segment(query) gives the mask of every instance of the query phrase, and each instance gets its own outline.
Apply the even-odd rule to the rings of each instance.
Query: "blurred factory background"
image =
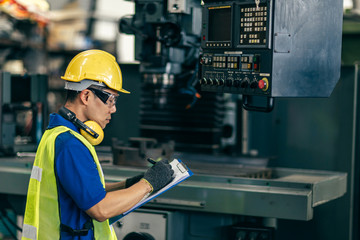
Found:
[[[19,239],[29,177],[38,141],[47,125],[48,113],[57,112],[64,102],[64,82],[60,78],[70,60],[82,50],[95,48],[107,51],[116,56],[122,71],[125,89],[132,91],[130,95],[120,95],[116,112],[106,129],[104,141],[97,148],[107,180],[122,180],[143,171],[147,165],[145,157],[181,158],[193,171],[195,175],[115,224],[118,239],[185,240],[360,240],[359,222],[360,204],[360,122],[359,118],[360,0],[329,0],[323,3],[318,1],[296,0],[289,3],[283,0],[236,0],[232,1],[150,0],[127,1],[121,0],[1,0],[0,5],[0,239]],[[260,36],[235,29],[245,29],[246,11],[258,12],[266,19],[259,21],[265,29],[257,31]],[[233,25],[229,31],[224,30],[228,24]],[[234,41],[237,37],[247,42]]]

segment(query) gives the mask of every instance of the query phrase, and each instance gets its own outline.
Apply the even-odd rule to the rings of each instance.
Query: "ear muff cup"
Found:
[[[93,145],[97,145],[101,143],[102,142],[104,137],[104,133],[103,130],[99,124],[94,121],[90,120],[85,122],[85,123],[79,120],[76,116],[76,114],[65,107],[61,107],[58,112],[61,116],[75,124],[80,129],[80,133],[89,143]]]
[[[97,138],[95,138],[88,133],[87,131],[80,128],[80,132],[83,137],[89,141],[89,143],[93,145],[94,146],[99,144],[103,141],[104,135],[104,134],[103,130],[99,124],[94,121],[90,120],[87,121],[83,123],[99,135]]]

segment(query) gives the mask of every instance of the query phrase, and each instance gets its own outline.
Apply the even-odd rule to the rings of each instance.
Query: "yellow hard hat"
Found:
[[[130,92],[122,88],[122,75],[121,70],[114,56],[104,51],[100,50],[93,49],[84,51],[76,55],[70,62],[66,69],[65,74],[61,78],[67,81],[64,89],[69,89],[74,90],[81,91],[86,88],[93,84],[101,85],[105,84],[109,88],[121,92],[126,93],[130,93]]]

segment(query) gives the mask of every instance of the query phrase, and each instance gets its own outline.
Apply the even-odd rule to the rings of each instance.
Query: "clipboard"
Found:
[[[112,224],[117,221],[119,220],[131,212],[135,210],[153,199],[172,188],[185,180],[193,175],[193,172],[179,159],[173,159],[170,163],[171,166],[174,171],[173,177],[174,177],[172,181],[164,187],[158,191],[156,192],[150,193],[147,195],[140,201],[130,209],[122,214],[113,218],[110,219],[110,224]]]

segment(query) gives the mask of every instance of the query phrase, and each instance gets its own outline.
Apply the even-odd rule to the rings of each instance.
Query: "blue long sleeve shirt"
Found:
[[[92,207],[102,200],[105,196],[106,192],[101,182],[99,174],[96,165],[88,148],[69,132],[61,133],[56,139],[55,144],[55,173],[57,177],[57,183],[59,204],[60,218],[61,223],[66,225],[74,229],[82,229],[84,224],[91,219],[85,211]],[[79,133],[79,129],[75,125],[58,114],[50,114],[50,120],[48,128],[53,128],[60,125],[65,126]],[[93,239],[93,232],[91,229],[86,236],[71,237],[68,233],[61,232],[61,239],[67,240],[72,239],[86,240]]]

